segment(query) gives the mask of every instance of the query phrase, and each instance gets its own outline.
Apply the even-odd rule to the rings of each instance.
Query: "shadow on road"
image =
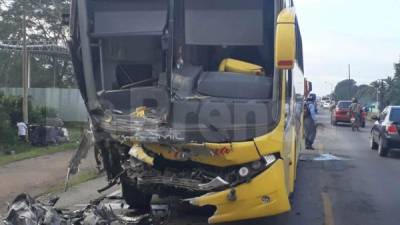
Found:
[[[400,159],[400,149],[390,149],[389,153],[388,154],[387,158]]]

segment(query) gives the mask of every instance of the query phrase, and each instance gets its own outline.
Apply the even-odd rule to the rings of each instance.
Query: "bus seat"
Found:
[[[273,83],[271,77],[263,76],[251,76],[240,73],[224,72],[206,72],[201,74],[199,79],[197,83],[197,90],[200,94],[208,96],[225,98],[246,99],[270,99],[272,96],[272,89]]]

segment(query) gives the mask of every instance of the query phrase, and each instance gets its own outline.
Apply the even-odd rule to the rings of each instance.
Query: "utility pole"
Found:
[[[25,123],[29,123],[28,108],[28,98],[29,78],[29,67],[28,69],[29,63],[27,47],[27,27],[26,8],[27,4],[26,0],[24,0],[23,3],[23,19],[22,24],[23,40],[22,61],[22,87],[23,91],[22,108],[23,119]]]

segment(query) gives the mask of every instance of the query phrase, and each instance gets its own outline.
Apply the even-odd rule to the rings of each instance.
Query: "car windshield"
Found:
[[[348,109],[350,107],[351,103],[352,102],[339,102],[338,104],[338,108],[343,109]]]
[[[389,120],[390,118],[390,121],[396,122],[400,122],[400,108],[395,108],[391,110],[390,116]]]

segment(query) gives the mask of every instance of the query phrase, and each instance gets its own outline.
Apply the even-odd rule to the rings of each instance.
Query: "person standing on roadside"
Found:
[[[313,144],[316,136],[317,130],[317,125],[316,127],[317,122],[316,117],[316,113],[315,100],[313,96],[309,96],[306,101],[304,107],[304,127],[305,141],[305,145],[306,149],[310,150],[314,150]]]
[[[24,142],[25,141],[26,141],[27,130],[28,128],[26,124],[24,123],[26,122],[18,122],[17,124],[18,132],[19,140]]]
[[[362,107],[360,103],[359,105],[357,98],[353,98],[352,100],[352,104],[351,104],[349,109],[350,111],[350,117],[353,118],[354,116],[354,120],[355,120],[352,125],[352,128],[353,132],[356,128],[359,132],[360,131],[359,126],[360,128],[361,121]]]

